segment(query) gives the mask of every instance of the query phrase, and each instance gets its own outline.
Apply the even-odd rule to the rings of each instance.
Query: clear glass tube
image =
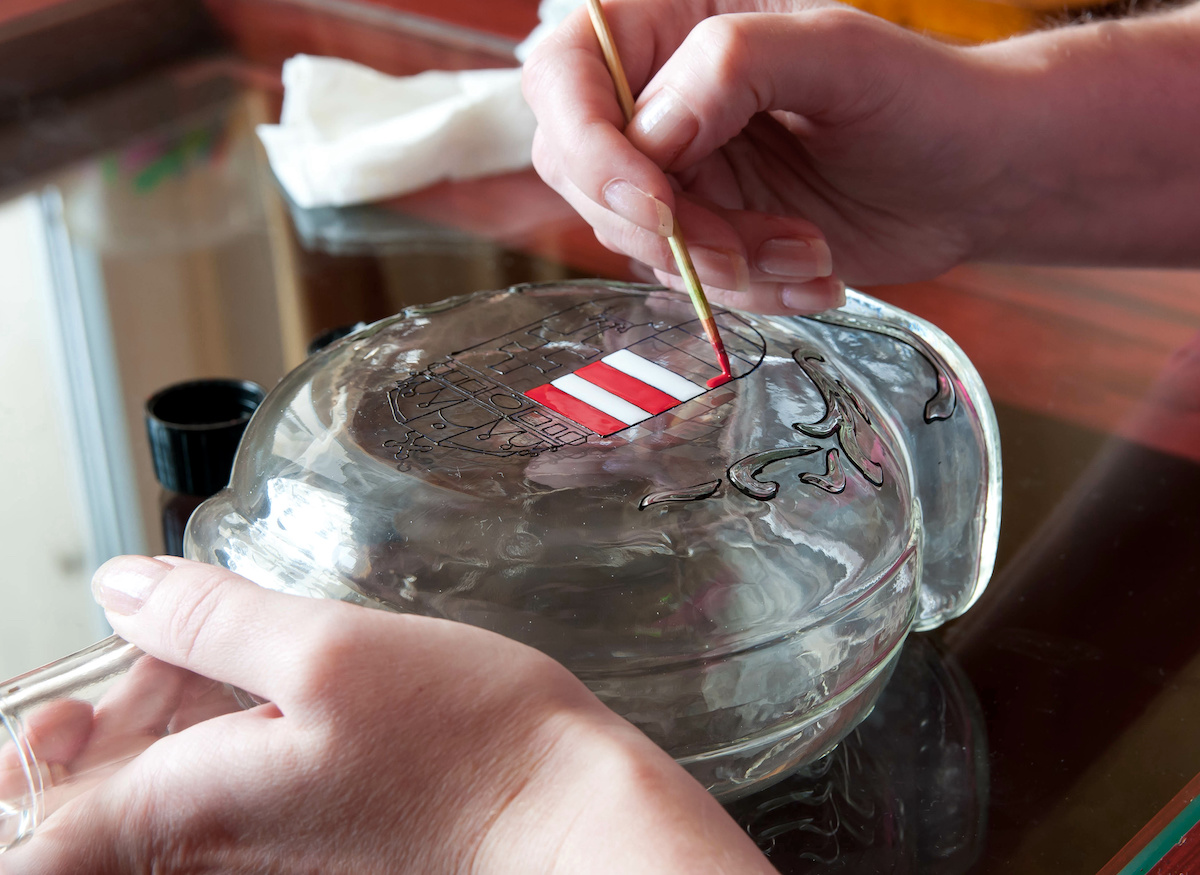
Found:
[[[233,688],[153,658],[115,635],[86,649],[8,681],[0,691],[0,852],[30,836],[38,825],[69,800],[90,789],[158,739],[219,714],[232,712],[253,703]]]

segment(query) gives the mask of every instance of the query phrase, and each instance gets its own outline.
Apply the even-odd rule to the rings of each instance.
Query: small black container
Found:
[[[265,390],[254,382],[230,379],[206,379],[172,385],[158,392],[147,401],[145,407],[146,422],[156,477],[166,490],[196,496],[209,496],[228,484],[235,454],[241,437],[252,414],[265,396]]]

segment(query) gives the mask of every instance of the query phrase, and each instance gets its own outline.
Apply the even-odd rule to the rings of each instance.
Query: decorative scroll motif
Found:
[[[811,473],[804,473],[799,477],[804,483],[818,487],[832,494],[838,494],[845,490],[846,484],[846,476],[841,464],[839,451],[835,448],[828,450],[826,456],[826,472],[822,475]]]
[[[805,317],[812,320],[841,327],[866,331],[886,336],[912,347],[925,358],[935,372],[936,378],[936,389],[934,394],[927,402],[924,409],[924,419],[926,423],[949,419],[955,411],[957,402],[955,386],[949,376],[949,367],[943,357],[917,334],[873,317],[834,310]]]
[[[849,460],[869,482],[878,487],[883,483],[882,465],[871,457],[871,445],[867,442],[875,433],[867,410],[861,400],[837,375],[818,351],[812,348],[800,347],[792,352],[793,358],[818,389],[827,407],[823,417],[815,423],[794,423],[793,428],[810,437],[828,437],[836,433],[839,444]]]
[[[793,423],[794,430],[816,439],[835,436],[841,448],[828,448],[825,453],[826,469],[824,473],[806,472],[799,475],[801,481],[831,494],[844,492],[847,481],[841,458],[842,452],[869,483],[879,488],[883,482],[883,467],[870,453],[879,442],[868,408],[857,395],[839,376],[816,349],[801,346],[793,351],[793,358],[817,388],[826,406],[825,414],[815,423]],[[778,495],[780,485],[777,481],[761,479],[759,475],[771,464],[820,452],[826,448],[813,444],[802,444],[749,454],[728,467],[727,476],[733,486],[746,496],[761,501],[770,501]],[[686,500],[708,497],[715,493],[715,488],[706,494]],[[641,508],[646,507],[649,496],[642,501]]]
[[[838,495],[846,489],[847,477],[842,461],[842,453],[867,481],[877,487],[883,486],[883,465],[872,456],[873,447],[880,444],[869,409],[816,348],[800,347],[793,351],[793,358],[815,385],[826,404],[825,414],[815,423],[793,423],[794,430],[814,439],[835,436],[840,447],[826,450],[826,469],[824,473],[807,472],[800,475],[801,482]],[[957,407],[957,392],[947,362],[926,340],[911,330],[874,317],[837,311],[830,311],[805,318],[835,326],[882,335],[905,344],[922,356],[934,371],[936,382],[935,392],[925,404],[923,414],[926,423],[950,419]],[[748,455],[729,467],[727,474],[730,482],[746,496],[764,501],[776,498],[780,483],[757,478],[773,462],[818,452],[820,448],[807,445],[800,445]]]
[[[758,475],[768,466],[781,460],[809,455],[820,451],[821,447],[814,445],[801,445],[760,452],[747,456],[730,466],[727,473],[730,481],[737,489],[747,496],[763,501],[772,500],[779,492],[779,483],[775,481],[765,481],[758,479]]]
[[[715,495],[721,484],[721,480],[714,480],[682,489],[657,492],[644,496],[639,504],[639,510],[643,510],[653,505],[678,502],[690,502],[706,499]]]

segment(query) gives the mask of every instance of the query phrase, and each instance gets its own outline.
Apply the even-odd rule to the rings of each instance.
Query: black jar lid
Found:
[[[214,494],[228,484],[236,451],[242,435],[254,411],[265,397],[265,390],[255,382],[232,379],[204,379],[175,384],[160,390],[145,403],[145,417],[156,477],[162,486],[171,491],[201,496]]]

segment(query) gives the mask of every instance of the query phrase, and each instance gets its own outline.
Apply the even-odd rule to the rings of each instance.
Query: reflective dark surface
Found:
[[[1200,339],[1200,276],[1194,273],[1043,270],[973,265],[933,282],[870,291],[933,322],[951,334],[976,364],[996,403],[1004,460],[1004,517],[996,574],[987,592],[965,617],[934,633],[914,637],[874,716],[821,766],[740,803],[735,812],[782,871],[1095,873],[1200,770]],[[161,549],[160,498],[141,430],[141,404],[156,388],[185,379],[229,375],[273,386],[322,332],[463,292],[576,276],[636,278],[624,261],[601,249],[569,208],[528,173],[433,188],[390,203],[339,211],[291,211],[273,184],[251,130],[278,112],[278,59],[302,50],[342,54],[392,69],[501,64],[495,35],[474,43],[458,31],[440,36],[339,21],[331,11],[313,28],[314,4],[214,2],[203,6],[204,33],[183,28],[164,56],[129,53],[130,63],[91,83],[40,78],[32,97],[7,103],[0,124],[0,201],[34,197],[43,222],[63,331],[59,341],[69,404],[86,428],[71,450],[87,462],[92,565],[114,551]]]
[[[871,716],[826,757],[754,797],[727,807],[784,875],[803,873],[920,873],[943,875],[970,871],[982,853],[988,813],[989,758],[983,717],[973,689],[954,658],[942,651],[936,639],[926,633],[910,636],[889,685],[885,688]]]

